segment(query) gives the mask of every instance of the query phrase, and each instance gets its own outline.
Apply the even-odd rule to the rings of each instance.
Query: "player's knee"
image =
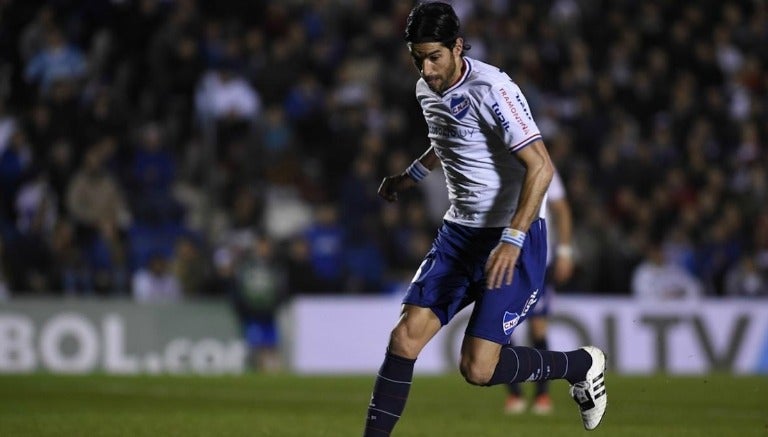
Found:
[[[461,374],[469,384],[481,386],[487,385],[493,376],[494,368],[485,365],[481,363],[462,360],[460,367]]]
[[[410,359],[416,359],[422,347],[419,340],[410,335],[405,327],[401,326],[398,326],[391,332],[389,346],[390,353]]]

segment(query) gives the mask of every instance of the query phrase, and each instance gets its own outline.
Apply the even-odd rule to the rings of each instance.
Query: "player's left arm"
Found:
[[[508,151],[520,161],[526,170],[515,212],[499,243],[490,254],[486,267],[487,288],[492,289],[500,287],[502,283],[511,284],[516,262],[531,224],[539,215],[542,202],[554,173],[554,168],[537,126],[533,118],[527,101],[521,89],[505,74],[499,72],[497,79],[489,89],[479,108],[480,116],[498,136],[506,146]]]
[[[502,284],[511,285],[514,272],[514,267],[521,251],[522,244],[532,222],[538,218],[544,197],[554,173],[554,167],[543,141],[539,139],[516,151],[515,155],[526,169],[518,204],[516,211],[512,218],[503,238],[490,254],[486,267],[487,288],[492,289],[499,288]],[[514,242],[520,241],[519,245]]]
[[[526,168],[525,177],[522,186],[517,209],[510,222],[510,227],[527,233],[531,224],[539,215],[544,197],[554,173],[554,167],[543,141],[538,140],[514,154]]]

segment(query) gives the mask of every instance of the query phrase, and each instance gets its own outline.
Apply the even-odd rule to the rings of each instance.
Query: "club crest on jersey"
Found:
[[[503,329],[505,335],[510,335],[514,329],[517,325],[520,319],[520,315],[517,313],[512,313],[505,311],[503,319]]]
[[[452,115],[457,119],[461,119],[468,113],[469,107],[469,100],[463,95],[455,95],[451,97],[450,103],[450,107]]]

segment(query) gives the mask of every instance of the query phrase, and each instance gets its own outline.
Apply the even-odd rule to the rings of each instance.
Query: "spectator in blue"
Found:
[[[338,291],[342,289],[344,278],[344,252],[345,234],[344,229],[338,221],[338,210],[333,204],[322,204],[316,210],[314,223],[306,229],[304,236],[308,243],[311,263],[314,273],[322,282],[322,287],[328,292]]]
[[[261,128],[261,139],[260,143],[264,162],[260,163],[265,167],[269,167],[273,166],[289,154],[295,154],[294,145],[294,131],[286,122],[285,117],[285,113],[281,107],[277,106],[273,106],[266,109]]]
[[[171,191],[175,178],[176,166],[173,155],[165,148],[162,130],[156,123],[148,123],[142,130],[139,143],[134,155],[133,164],[131,172],[134,185],[133,193],[134,197],[133,202],[138,218],[147,222],[160,223],[174,222],[178,221],[180,213],[178,204],[173,198]]]
[[[32,152],[30,147],[27,142],[26,136],[24,132],[20,130],[16,130],[11,136],[8,146],[4,150],[0,151],[0,217],[11,217],[17,190],[19,189],[26,171],[32,166]]]
[[[120,232],[116,222],[107,218],[99,222],[92,239],[84,244],[84,256],[92,281],[94,292],[101,294],[123,295],[128,293],[128,274],[127,254],[124,233]]]
[[[37,84],[42,94],[47,94],[53,83],[60,80],[76,82],[85,77],[87,65],[84,57],[80,49],[74,45],[68,44],[63,33],[59,28],[53,27],[48,32],[45,47],[30,60],[25,69],[24,75],[26,80],[31,83]]]
[[[352,233],[364,230],[362,228],[380,220],[381,203],[375,194],[379,181],[375,174],[375,156],[363,152],[356,157],[348,174],[343,178],[339,192],[341,209],[343,220],[342,225]]]
[[[84,254],[76,239],[76,229],[70,221],[62,220],[57,223],[50,241],[50,249],[51,264],[45,271],[49,281],[48,287],[59,290],[68,295],[87,295],[92,294],[93,290],[92,276],[84,258]]]
[[[284,103],[286,118],[292,125],[301,140],[300,144],[306,144],[303,152],[311,156],[319,152],[311,147],[307,147],[315,142],[326,134],[328,128],[324,113],[326,102],[326,95],[321,85],[314,74],[305,73],[300,76],[298,80],[288,91]]]
[[[350,234],[345,251],[345,269],[347,278],[343,291],[357,293],[379,293],[386,289],[384,281],[385,257],[375,238],[373,229],[368,228],[373,225],[373,221],[369,221],[370,225]]]
[[[298,82],[289,90],[285,99],[285,110],[289,120],[295,123],[310,122],[319,115],[325,104],[325,96],[322,88],[314,75],[307,73],[303,73],[299,78]]]

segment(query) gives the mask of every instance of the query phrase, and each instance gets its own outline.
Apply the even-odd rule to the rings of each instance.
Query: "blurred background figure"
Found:
[[[681,267],[668,260],[661,245],[660,239],[656,238],[648,243],[643,260],[634,270],[632,278],[632,294],[640,300],[648,302],[660,302],[676,300],[693,300],[703,297],[704,291],[701,282],[693,275]]]
[[[182,214],[180,206],[173,196],[172,189],[176,179],[176,162],[171,152],[167,146],[163,131],[157,123],[148,123],[140,128],[131,166],[131,209],[135,212],[138,219],[145,223],[160,223],[179,222]]]
[[[150,255],[147,266],[136,271],[133,276],[132,281],[132,293],[136,302],[143,303],[169,303],[181,301],[183,297],[181,285],[178,279],[173,273],[170,268],[169,261],[166,255],[157,252]]]
[[[0,240],[0,301],[4,301],[10,298],[10,293],[8,279],[6,272],[4,250],[2,240]]]
[[[279,337],[276,320],[277,310],[288,296],[286,272],[277,255],[273,241],[264,236],[257,236],[250,247],[241,254],[235,268],[236,285],[232,291],[232,302],[240,323],[249,352],[248,364],[254,369],[264,371],[276,371],[282,367],[278,349]]]
[[[573,226],[572,212],[560,174],[556,170],[546,194],[546,211],[548,246],[547,258],[548,266],[545,282],[545,288],[540,294],[529,315],[529,343],[534,349],[549,350],[549,344],[547,338],[548,317],[551,311],[551,307],[557,289],[568,283],[574,272],[574,257],[575,253],[572,240]],[[535,414],[544,415],[551,414],[553,407],[549,392],[549,381],[537,381],[531,410]],[[520,414],[528,409],[528,402],[523,398],[520,384],[507,384],[508,393],[504,408],[506,414]]]
[[[749,254],[743,258],[727,272],[725,280],[725,291],[727,296],[731,297],[754,298],[768,296],[768,276],[765,272],[760,270],[757,258],[754,254]]]
[[[321,281],[317,286],[320,290],[327,291],[331,290],[342,290],[345,282],[344,247],[347,236],[346,231],[339,222],[338,211],[334,205],[324,204],[316,207],[314,222],[303,232],[303,237],[307,243],[310,263],[313,275]]]
[[[215,123],[218,134],[218,141],[225,146],[238,138],[247,134],[261,112],[261,100],[257,92],[253,87],[239,72],[240,66],[239,60],[234,58],[220,59],[214,64],[213,68],[202,76],[196,90],[196,106],[200,120],[204,123]]]
[[[131,217],[126,201],[116,179],[107,166],[107,159],[112,151],[109,139],[92,146],[85,154],[82,164],[73,176],[66,194],[66,203],[69,214],[79,228],[79,234],[83,235],[83,239],[87,239],[95,232],[100,222],[105,220],[115,224],[116,226],[124,228],[130,223]]]
[[[46,33],[44,45],[37,50],[26,65],[25,74],[26,80],[38,86],[42,94],[48,94],[54,84],[58,82],[63,83],[67,82],[71,86],[79,85],[79,81],[86,76],[86,61],[79,48],[68,43],[62,31],[56,26],[46,24],[48,14],[44,13],[42,17],[43,22],[41,31]],[[28,45],[36,46],[35,42],[27,40]],[[35,39],[32,35],[27,33],[28,38]],[[35,47],[29,47],[32,51]]]
[[[171,266],[174,276],[178,278],[183,295],[187,298],[204,297],[209,296],[206,292],[206,283],[207,278],[210,274],[210,269],[208,264],[202,254],[202,249],[197,241],[191,236],[183,235],[178,238],[175,243],[173,258],[171,262]]]

